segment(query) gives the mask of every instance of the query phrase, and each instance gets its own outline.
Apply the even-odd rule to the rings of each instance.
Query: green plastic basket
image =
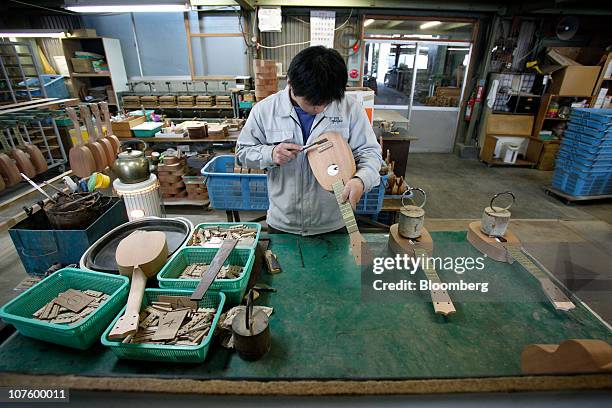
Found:
[[[210,263],[219,249],[217,248],[189,247],[184,247],[177,252],[164,266],[157,276],[160,288],[185,289],[195,290],[201,279],[179,279],[178,277],[188,265],[196,263]],[[240,304],[246,289],[254,262],[255,254],[255,249],[238,248],[234,248],[230,254],[224,265],[237,265],[243,267],[243,272],[240,277],[233,279],[215,279],[208,290],[221,291],[226,295],[228,304]]]
[[[187,246],[192,246],[193,239],[194,235],[199,228],[212,227],[216,226],[223,227],[229,227],[237,225],[244,225],[248,227],[256,229],[256,234],[253,246],[245,246],[248,248],[255,248],[259,240],[260,235],[261,231],[261,224],[252,222],[232,222],[224,223],[220,222],[218,223],[201,223],[195,226],[192,234],[187,242]],[[236,248],[241,248],[245,247],[239,242]]]
[[[103,330],[117,314],[127,300],[129,281],[127,277],[70,268],[65,268],[54,273],[29,289],[8,303],[0,309],[0,317],[7,322],[15,326],[18,332],[25,336],[78,349],[88,349],[98,340]],[[105,302],[87,317],[78,322],[71,324],[56,324],[34,319],[31,315],[58,295],[69,289],[85,290],[89,289],[102,292],[110,296]]]
[[[104,332],[101,339],[102,344],[110,348],[114,354],[124,359],[171,362],[200,363],[205,360],[211,341],[214,332],[221,314],[225,301],[225,294],[218,292],[207,291],[203,299],[198,302],[199,307],[212,308],[217,308],[212,324],[211,328],[207,335],[199,345],[195,346],[184,346],[153,344],[137,344],[125,343],[108,339],[108,335],[116,323],[119,318],[123,315],[125,307]],[[142,305],[145,306],[156,300],[160,295],[181,296],[191,296],[192,290],[154,289],[146,289],[143,299]]]

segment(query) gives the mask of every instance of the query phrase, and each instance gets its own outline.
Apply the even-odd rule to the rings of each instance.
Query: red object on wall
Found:
[[[476,99],[473,95],[468,101],[466,106],[464,120],[468,122],[472,119],[471,118],[474,106],[476,102]]]
[[[353,46],[352,48],[354,52],[357,52],[359,49],[359,42],[356,42]]]
[[[353,69],[349,71],[349,77],[353,79],[359,78],[358,77],[359,75],[358,70],[354,69]]]

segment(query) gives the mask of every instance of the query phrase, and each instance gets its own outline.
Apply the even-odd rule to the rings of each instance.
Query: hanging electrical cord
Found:
[[[312,41],[307,41],[294,43],[282,44],[274,46],[267,46],[262,44],[258,42],[256,44],[257,47],[267,49],[275,49],[299,45],[309,44]],[[339,26],[333,29],[336,31],[342,29],[349,22],[351,17],[353,13],[353,9],[351,8],[349,15],[349,17]],[[291,17],[305,24],[311,24],[295,17]]]
[[[16,0],[9,0],[10,2],[28,6],[31,7],[42,9],[47,11],[51,11],[56,13],[60,13],[73,16],[78,15],[78,13],[69,12],[67,11],[54,9],[41,6],[38,5],[25,2]]]

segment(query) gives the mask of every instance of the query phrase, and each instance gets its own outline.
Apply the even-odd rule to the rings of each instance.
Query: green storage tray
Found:
[[[136,137],[154,137],[157,132],[163,127],[163,123],[159,122],[145,122],[136,126],[131,129]]]
[[[190,293],[194,291],[201,280],[198,279],[181,279],[177,278],[184,270],[188,265],[196,263],[210,263],[219,249],[217,248],[189,247],[184,247],[177,252],[166,264],[158,274],[157,277],[160,288],[189,289]],[[228,304],[239,304],[244,296],[254,262],[255,254],[255,249],[238,248],[234,248],[230,254],[224,265],[238,265],[244,268],[242,275],[234,279],[215,279],[210,286],[209,290],[225,292]]]
[[[136,360],[195,363],[200,363],[205,360],[211,341],[225,302],[225,295],[219,292],[207,291],[203,299],[198,302],[199,307],[217,308],[211,329],[207,335],[199,345],[195,346],[184,346],[149,344],[125,344],[120,341],[109,340],[108,335],[118,320],[124,313],[125,307],[104,332],[102,336],[101,341],[104,346],[110,347],[111,351],[120,358]],[[191,296],[192,290],[152,289],[146,289],[141,305],[145,306],[154,301],[161,295],[180,296]]]
[[[188,241],[187,246],[191,246],[193,237],[196,232],[198,228],[212,227],[216,226],[223,227],[229,227],[237,225],[244,225],[256,229],[256,234],[253,246],[249,246],[245,248],[255,248],[259,240],[260,235],[261,231],[261,224],[252,222],[229,222],[225,223],[221,222],[201,223],[195,226],[191,235]],[[241,248],[245,247],[239,243],[236,248]],[[194,247],[199,247],[198,245]]]
[[[78,349],[88,349],[99,339],[102,332],[125,304],[127,300],[129,281],[127,277],[70,268],[64,268],[54,273],[12,300],[0,309],[0,317],[8,323],[13,324],[20,334],[40,340]],[[62,292],[72,288],[79,290],[90,289],[103,292],[109,295],[109,299],[83,320],[72,324],[57,324],[41,321],[32,317],[34,313]]]

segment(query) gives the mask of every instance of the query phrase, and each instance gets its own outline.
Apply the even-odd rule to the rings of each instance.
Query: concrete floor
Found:
[[[411,154],[408,159],[407,178],[410,185],[423,188],[428,194],[426,209],[428,227],[433,230],[464,230],[470,220],[480,218],[482,210],[488,204],[493,193],[508,190],[514,191],[518,201],[512,209],[513,221],[512,227],[529,251],[545,266],[561,279],[570,283],[570,287],[608,322],[612,322],[612,267],[612,201],[568,206],[544,193],[543,186],[550,184],[552,173],[528,169],[505,167],[488,168],[477,161],[460,159],[450,154]],[[0,233],[0,306],[17,294],[13,289],[27,276],[7,232],[3,229]],[[167,207],[168,216],[184,216],[194,223],[226,220],[225,211],[207,211],[193,207]],[[22,205],[27,205],[28,199],[24,199],[9,209],[4,209],[1,214],[2,220],[20,211]],[[254,219],[263,213],[240,213],[243,221]],[[28,201],[34,202],[38,197]]]

